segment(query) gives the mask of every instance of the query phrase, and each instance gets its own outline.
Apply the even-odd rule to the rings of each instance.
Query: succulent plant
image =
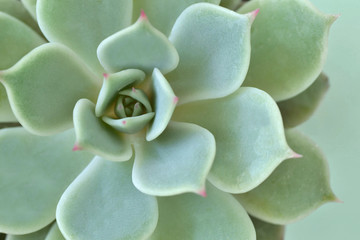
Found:
[[[326,56],[329,29],[337,16],[322,14],[306,0],[253,0],[247,3],[239,0],[188,0],[76,0],[0,0],[0,119],[2,128],[0,136],[0,232],[7,234],[6,239],[68,239],[72,240],[113,239],[215,239],[282,240],[285,225],[303,217],[324,203],[337,200],[330,187],[326,160],[314,143],[294,128],[308,119],[315,110],[328,87],[327,77],[321,72]]]

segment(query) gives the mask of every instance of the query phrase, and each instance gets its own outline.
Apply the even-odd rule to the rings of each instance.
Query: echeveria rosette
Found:
[[[250,34],[254,46],[261,23],[249,33],[260,3],[261,12],[287,9],[286,14],[302,9],[299,18],[306,22],[309,15],[316,23],[316,32],[323,36],[314,40],[310,34],[303,36],[319,43],[319,49],[327,50],[324,40],[333,17],[320,14],[304,1],[252,1],[239,11],[253,10],[244,16],[218,6],[220,1],[150,1],[41,0],[26,0],[24,5],[39,23],[41,30],[50,43],[46,43],[31,29],[7,13],[0,14],[7,43],[0,37],[1,47],[15,49],[0,57],[0,63],[5,62],[0,77],[9,97],[11,110],[4,94],[0,94],[1,121],[19,121],[24,128],[0,130],[1,195],[0,214],[0,231],[8,233],[9,239],[255,239],[254,227],[244,208],[259,219],[253,220],[259,239],[265,230],[274,239],[280,239],[284,228],[277,224],[285,224],[304,216],[324,202],[336,200],[329,187],[326,164],[311,142],[294,132],[287,132],[287,139],[293,149],[304,156],[304,162],[287,144],[280,112],[274,100],[264,91],[250,87],[240,87],[246,76],[250,62]],[[293,116],[299,114],[307,118],[315,108],[323,93],[321,85],[313,83],[312,89],[280,105],[294,107],[299,110],[281,113],[296,125],[303,121],[292,121]],[[296,91],[301,92],[311,82],[293,74],[300,86]],[[265,204],[258,195],[276,192],[279,186],[281,191]],[[304,46],[297,42],[293,48],[284,48],[280,53],[302,51]],[[222,1],[223,6],[235,9],[240,5],[240,1]],[[272,23],[294,31],[286,22],[287,16]],[[321,58],[310,70],[313,77],[322,66]],[[315,104],[306,103],[307,96],[315,100]],[[295,207],[297,199],[308,199]],[[302,103],[311,110],[297,108]],[[74,150],[84,150],[71,152],[71,145],[76,142]],[[140,9],[144,9],[148,16],[143,12],[138,20]],[[295,177],[288,181],[283,180],[290,175]],[[18,49],[9,44],[25,46]],[[301,173],[296,172],[297,167],[303,169]],[[318,184],[308,184],[304,179]],[[5,30],[13,28],[20,31]],[[317,164],[310,163],[313,158]]]

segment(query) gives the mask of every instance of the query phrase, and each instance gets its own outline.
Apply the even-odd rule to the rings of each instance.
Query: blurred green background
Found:
[[[334,23],[330,33],[328,58],[324,70],[329,77],[331,87],[326,97],[313,117],[299,128],[318,144],[323,151],[329,162],[331,184],[335,193],[344,203],[334,203],[326,204],[304,219],[289,225],[286,231],[286,240],[355,240],[360,239],[360,163],[360,38],[360,0],[344,0],[340,1],[330,0],[310,0],[322,12],[334,14],[341,14],[340,18]]]

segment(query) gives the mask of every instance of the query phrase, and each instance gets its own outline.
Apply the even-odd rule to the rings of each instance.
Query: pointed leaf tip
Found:
[[[206,196],[207,198],[207,194],[205,189],[206,188],[202,189],[201,190],[197,192],[197,194],[205,198]]]
[[[78,151],[82,150],[82,146],[81,148],[76,142],[74,146],[72,149],[72,151]]]
[[[142,9],[141,8],[140,19],[143,20],[147,20],[147,16],[144,10]]]
[[[295,158],[296,159],[301,158],[304,156],[295,152],[293,152],[291,158]]]
[[[343,204],[345,202],[343,201],[337,197],[335,195],[335,199],[333,200],[334,202]]]
[[[103,76],[106,80],[109,76],[109,74],[107,73],[103,73]]]
[[[176,95],[173,99],[173,103],[176,104],[178,103],[179,99]]]

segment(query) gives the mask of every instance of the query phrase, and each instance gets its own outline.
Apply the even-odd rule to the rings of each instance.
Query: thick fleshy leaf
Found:
[[[171,87],[165,78],[162,74],[159,69],[154,69],[152,76],[153,92],[154,90],[155,117],[147,132],[146,137],[146,141],[151,141],[158,137],[165,129],[169,122],[171,118],[176,105],[178,101],[178,99],[175,95]]]
[[[47,235],[45,239],[46,240],[65,240],[65,239],[62,234],[59,228],[57,223],[55,222],[52,226]]]
[[[127,87],[131,85],[135,85],[139,83],[145,79],[145,73],[140,70],[134,69],[128,69],[123,71],[112,74],[109,75],[105,74],[103,84],[99,94],[98,99],[96,105],[96,116],[100,117],[100,116],[104,115],[109,106],[114,101],[115,101],[118,96],[118,92],[122,89]]]
[[[182,13],[177,20],[173,28],[169,38],[176,48],[179,54],[180,59],[179,66],[172,72],[166,76],[175,93],[179,98],[179,103],[183,103],[198,100],[223,97],[230,94],[238,89],[243,81],[249,66],[250,56],[250,27],[256,13],[245,15],[241,15],[227,9],[212,4],[201,3],[190,6]]]
[[[49,231],[51,225],[48,226],[38,231],[31,233],[23,235],[7,235],[6,240],[45,240],[46,237]]]
[[[149,240],[161,240],[165,239],[178,240],[190,239],[203,240],[237,239],[256,240],[254,228],[249,217],[243,208],[236,201],[232,196],[217,189],[209,184],[207,187],[208,192],[207,197],[203,198],[192,193],[184,194],[178,196],[158,198],[159,210],[159,221],[154,233]]]
[[[219,5],[220,0],[188,0],[184,1],[174,0],[151,0],[153,1],[145,0],[134,0],[133,17],[133,22],[135,22],[141,11],[144,10],[147,14],[149,18],[153,25],[167,36],[170,34],[171,29],[175,22],[177,18],[181,13],[184,10],[189,6],[195,3],[203,2],[207,2]]]
[[[174,47],[169,41],[166,36],[153,27],[148,20],[144,12],[141,15],[137,22],[131,26],[110,36],[100,43],[97,51],[98,57],[103,67],[110,72],[116,72],[130,68],[140,69],[150,74],[154,68],[160,69],[164,74],[170,72],[178,65],[179,59],[178,53]]]
[[[269,93],[274,99],[278,101],[287,99],[296,95],[303,91],[312,84],[320,73],[326,59],[328,34],[330,26],[336,20],[335,16],[322,14],[307,0],[285,0],[281,1],[275,0],[253,0],[241,8],[238,12],[245,13],[260,8],[260,12],[252,27],[251,38],[251,59],[249,71],[246,77],[245,85],[259,88]]]
[[[36,6],[37,0],[21,0],[21,2],[22,2],[24,6],[34,19],[38,18],[36,16]]]
[[[138,132],[144,128],[154,117],[155,113],[154,112],[150,112],[139,116],[123,118],[121,119],[114,119],[107,117],[102,117],[102,120],[109,125],[121,132],[130,134]]]
[[[290,99],[278,102],[278,105],[281,112],[285,128],[292,128],[306,121],[315,111],[327,91],[329,87],[328,79],[326,75],[322,73],[312,85],[307,89],[303,92],[296,96]]]
[[[277,225],[265,222],[260,220],[253,217],[251,217],[251,219],[255,227],[257,240],[284,240],[284,236],[285,228],[283,225]]]
[[[131,181],[132,161],[124,162],[123,163],[107,161],[97,156],[93,161],[79,176],[69,187],[63,195],[58,205],[57,212],[57,218],[58,224],[66,239],[78,239],[95,240],[104,239],[108,240],[133,239],[146,239],[155,229],[158,218],[158,209],[155,197],[143,194],[136,189]]]
[[[76,142],[74,150],[86,150],[110,160],[119,161],[126,161],[130,159],[132,155],[132,150],[129,142],[126,140],[124,135],[119,133],[113,128],[108,125],[95,115],[95,105],[87,99],[79,100],[74,109],[74,124],[76,135]]]
[[[16,18],[24,23],[30,27],[35,31],[40,34],[41,34],[41,32],[36,22],[26,9],[23,4],[19,1],[13,0],[1,0],[0,9],[1,12],[4,12]]]
[[[88,163],[92,156],[85,153],[75,153],[70,150],[75,138],[74,132],[70,130],[60,134],[49,137],[41,137],[29,134],[22,128],[9,128],[0,131],[0,166],[0,232],[6,232],[10,234],[26,234],[43,228],[55,219],[55,208],[62,194],[67,187]]]
[[[336,201],[336,198],[330,189],[327,163],[319,149],[307,138],[295,130],[288,130],[286,134],[289,145],[296,151],[304,156],[300,159],[293,159],[283,162],[264,183],[248,193],[236,195],[236,197],[249,213],[255,217],[275,224],[287,224],[297,220],[307,215],[322,204],[331,201]]]
[[[104,71],[97,58],[96,54],[96,50],[101,41],[112,34],[130,25],[131,21],[132,7],[132,0],[109,0],[105,1],[91,0],[38,0],[37,5],[37,18],[41,29],[48,40],[52,42],[59,42],[71,48],[88,63],[93,72],[102,74]]]
[[[70,50],[59,44],[49,43],[51,44],[45,44],[35,49],[25,56],[15,65],[9,69],[0,73],[0,80],[5,86],[13,112],[21,124],[29,131],[41,135],[48,135],[63,131],[72,127],[72,111],[77,101],[81,98],[87,98],[95,100],[99,89],[98,82],[95,76],[91,74],[81,60]]]
[[[163,133],[157,138],[150,142],[145,141],[139,142],[135,145],[135,162],[133,172],[133,181],[135,186],[141,191],[150,195],[165,196],[173,195],[188,192],[194,192],[202,194],[205,189],[205,181],[214,159],[216,146],[213,135],[205,129],[193,124],[171,122]]]
[[[284,160],[294,156],[294,152],[289,148],[286,142],[280,113],[276,104],[268,94],[258,89],[252,88],[240,88],[238,91],[231,95],[221,99],[202,101],[178,107],[175,111],[174,118],[176,120],[195,123],[207,129],[215,136],[216,144],[216,156],[213,166],[209,175],[209,179],[215,186],[224,191],[234,193],[242,193],[250,190],[254,188],[267,178],[276,167]]]
[[[5,13],[0,12],[0,57],[0,70],[6,69],[12,66],[26,54],[36,47],[46,42],[36,33],[29,27],[22,22],[11,16]],[[17,121],[11,110],[5,89],[1,84],[0,89],[0,122]],[[11,0],[15,5],[20,4],[18,1]],[[4,1],[6,7],[9,1]],[[3,3],[2,1],[0,5],[0,11],[2,6]]]

